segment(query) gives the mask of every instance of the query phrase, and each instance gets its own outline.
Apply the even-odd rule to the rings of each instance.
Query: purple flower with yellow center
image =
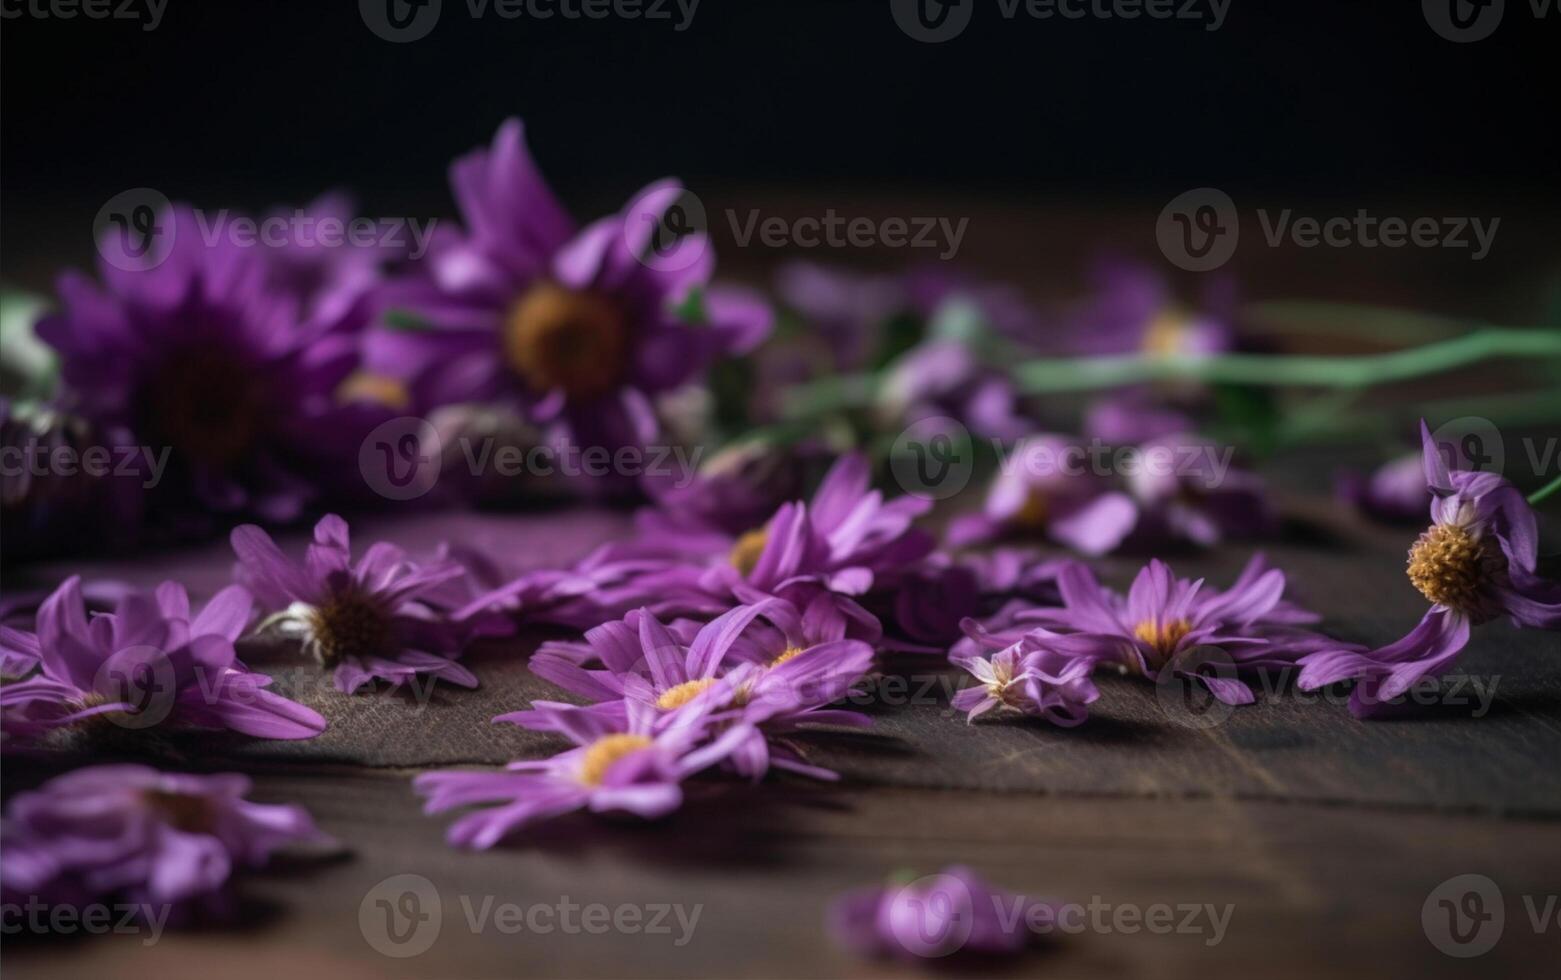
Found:
[[[149,905],[154,916],[172,909],[189,910],[195,902],[206,910],[223,899],[222,891],[236,868],[263,866],[273,852],[290,845],[331,843],[299,806],[258,804],[243,798],[252,790],[249,778],[238,774],[199,775],[162,772],[142,765],[95,765],[66,773],[12,799],[5,809],[5,851],[0,867],[0,885],[10,901],[35,896],[46,902],[75,905],[114,900]]]
[[[252,603],[249,592],[235,585],[217,594],[195,615],[184,587],[167,581],[152,594],[132,592],[119,601],[112,612],[88,617],[79,577],[71,577],[46,600],[38,612],[36,635],[8,627],[0,628],[0,640],[11,668],[35,664],[38,672],[0,686],[0,729],[9,737],[36,738],[62,728],[102,733],[109,724],[130,731],[157,726],[179,729],[226,729],[261,738],[296,739],[313,737],[325,729],[325,719],[310,709],[264,689],[272,678],[248,671],[237,659],[234,644],[249,620]]]
[[[721,725],[739,724],[750,729],[749,738],[733,750],[729,765],[742,775],[759,780],[772,766],[820,778],[837,778],[833,772],[808,764],[797,749],[780,737],[799,729],[822,724],[865,727],[871,722],[860,713],[828,707],[848,694],[873,665],[873,648],[865,642],[843,638],[824,595],[803,611],[781,599],[769,598],[733,609],[706,624],[686,642],[643,608],[623,622],[605,624],[586,633],[586,641],[601,669],[582,668],[577,657],[542,651],[532,657],[531,671],[567,690],[598,702],[598,708],[615,717],[623,715],[623,701],[642,701],[665,713],[685,710],[714,711]],[[495,718],[529,727],[546,726],[552,715],[529,710]]]
[[[1177,579],[1167,565],[1156,558],[1138,573],[1126,597],[1101,586],[1087,566],[1075,563],[1062,571],[1057,579],[1063,606],[1057,609],[1038,608],[1017,616],[1005,632],[991,634],[993,643],[1012,642],[1023,636],[1026,627],[1040,626],[1065,634],[1054,641],[1070,654],[1098,663],[1112,663],[1154,681],[1166,670],[1202,683],[1224,704],[1251,704],[1256,698],[1245,679],[1259,671],[1288,669],[1308,654],[1350,647],[1304,628],[1319,617],[1283,599],[1286,581],[1282,571],[1268,567],[1261,554],[1253,556],[1230,590],[1206,589],[1203,580]],[[1193,652],[1210,647],[1221,650],[1224,658],[1201,658]]]
[[[955,865],[938,874],[910,880],[907,874],[882,886],[859,889],[840,896],[829,907],[825,922],[834,940],[845,949],[864,957],[937,958],[959,954],[978,957],[1010,957],[1023,951],[1037,937],[1033,929],[1052,925],[1058,912],[1054,903],[1001,892],[988,885],[968,867]]]
[[[302,298],[274,287],[266,251],[226,240],[207,246],[200,224],[189,209],[179,206],[156,220],[173,235],[165,260],[151,269],[133,272],[102,264],[103,287],[74,272],[59,280],[61,310],[40,320],[37,335],[60,352],[62,374],[81,414],[98,427],[128,429],[147,446],[172,450],[158,494],[168,493],[193,515],[243,512],[272,521],[292,520],[327,489],[352,486],[358,446],[380,414],[369,406],[338,404],[337,390],[358,364],[358,332],[364,323],[362,303],[308,312]]]
[[[676,810],[682,803],[682,781],[717,763],[751,735],[744,725],[735,725],[710,739],[708,717],[700,710],[681,711],[667,718],[653,704],[627,699],[622,716],[562,704],[535,708],[549,717],[537,726],[565,735],[577,747],[546,760],[511,762],[505,772],[440,771],[417,776],[413,787],[426,798],[425,812],[436,813],[470,805],[486,805],[456,820],[446,838],[454,846],[486,849],[528,824],[585,808],[594,812],[626,812],[652,820]]]
[[[761,342],[772,324],[768,306],[745,292],[706,288],[714,265],[707,239],[698,231],[679,240],[670,254],[658,249],[663,228],[677,230],[682,188],[672,180],[649,185],[624,212],[579,229],[553,196],[526,147],[519,119],[502,124],[489,150],[476,150],[452,164],[450,180],[466,230],[435,235],[427,259],[408,277],[385,284],[380,303],[399,322],[374,334],[369,357],[375,371],[409,381],[416,404],[424,408],[470,401],[508,401],[539,425],[559,424],[577,445],[615,447],[640,444],[653,437],[657,427],[650,399],[694,380],[718,357],[746,352]]]
[[[714,616],[738,603],[767,595],[785,598],[799,608],[809,608],[820,594],[829,596],[833,618],[855,638],[873,642],[882,634],[881,623],[857,600],[875,590],[894,590],[901,575],[934,550],[934,539],[913,524],[930,506],[927,501],[910,495],[886,501],[871,485],[867,458],[854,452],[840,458],[826,475],[810,502],[794,501],[781,505],[764,524],[734,535],[714,526],[695,538],[662,521],[642,520],[637,538],[608,549],[615,561],[644,560],[645,570],[633,587],[657,599],[646,604],[658,615]]]
[[[1425,481],[1433,498],[1430,508],[1431,524],[1409,550],[1407,569],[1410,582],[1432,605],[1420,622],[1407,636],[1378,650],[1324,650],[1304,659],[1299,685],[1307,691],[1352,678],[1358,681],[1349,701],[1351,714],[1363,718],[1382,713],[1386,705],[1426,678],[1439,678],[1451,667],[1466,646],[1473,627],[1505,615],[1516,627],[1561,630],[1561,584],[1541,578],[1537,572],[1538,531],[1535,513],[1520,491],[1499,474],[1452,469],[1422,420],[1422,462]]]
[[[1229,322],[1232,290],[1228,281],[1216,281],[1207,294],[1201,311],[1190,311],[1179,305],[1164,278],[1145,265],[1106,259],[1093,269],[1094,297],[1072,316],[1073,347],[1080,353],[1102,355],[1140,353],[1151,356],[1219,354],[1230,349],[1234,338]]]
[[[1134,535],[1134,543],[1150,544],[1183,541],[1210,548],[1226,538],[1260,538],[1274,533],[1279,521],[1266,493],[1265,484],[1257,475],[1230,466],[1232,450],[1202,437],[1181,434],[1157,438],[1136,447],[1136,465],[1124,477],[1140,511]]]
[[[1089,469],[1084,449],[1055,434],[1026,437],[1001,463],[981,514],[958,517],[950,526],[949,541],[954,547],[986,542],[1010,535],[1028,535],[1046,538],[1085,555],[1096,556],[1115,550],[1137,526],[1139,511],[1132,498]]]
[[[471,633],[470,624],[439,605],[448,585],[465,574],[463,567],[449,560],[420,566],[399,547],[381,541],[370,546],[355,564],[352,560],[347,522],[335,514],[319,520],[302,566],[286,557],[263,529],[249,524],[234,529],[230,540],[240,563],[239,574],[250,585],[263,607],[272,611],[256,630],[299,641],[303,651],[333,671],[336,689],[350,694],[375,680],[384,680],[394,689],[419,677],[436,678],[464,687],[476,687],[476,676],[456,661]],[[471,615],[487,615],[489,608],[472,609]]]
[[[951,656],[951,660],[979,682],[956,693],[951,702],[955,709],[967,712],[967,723],[992,710],[1037,717],[1066,728],[1085,722],[1088,706],[1098,698],[1098,691],[1090,678],[1095,665],[1088,644],[1075,638],[1060,636],[1035,627],[1011,642],[996,638],[967,620],[970,636],[978,645],[1001,644],[989,657],[978,654]]]
[[[1421,456],[1415,453],[1386,462],[1366,477],[1354,472],[1343,473],[1337,482],[1338,496],[1372,519],[1393,523],[1419,523],[1434,498],[1427,486]]]

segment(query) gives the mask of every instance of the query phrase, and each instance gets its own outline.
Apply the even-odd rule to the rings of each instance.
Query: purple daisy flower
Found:
[[[273,287],[266,251],[224,240],[208,248],[194,213],[178,206],[157,219],[173,233],[166,259],[147,271],[124,271],[104,262],[102,289],[78,273],[66,273],[58,283],[62,309],[40,320],[36,333],[60,353],[62,375],[82,414],[96,426],[129,429],[149,447],[172,449],[161,493],[183,492],[191,515],[244,512],[275,522],[293,519],[328,486],[351,487],[358,444],[380,414],[364,405],[339,405],[337,390],[356,366],[364,306],[307,313],[300,298]]]
[[[355,565],[352,560],[347,522],[335,514],[319,520],[302,566],[287,558],[265,531],[254,525],[239,526],[231,533],[231,542],[240,562],[239,575],[250,585],[263,608],[273,610],[256,630],[300,641],[303,651],[333,670],[336,689],[350,694],[377,679],[388,682],[393,689],[420,676],[441,679],[468,688],[477,686],[477,678],[456,660],[470,636],[470,624],[439,605],[446,586],[466,573],[460,565],[448,560],[419,566],[400,547],[380,541],[370,546]],[[471,615],[489,612],[485,607],[469,611]]]
[[[1348,706],[1355,717],[1372,717],[1424,678],[1439,678],[1452,666],[1468,642],[1473,627],[1506,614],[1516,627],[1561,630],[1561,584],[1540,578],[1536,570],[1538,542],[1537,518],[1521,492],[1499,474],[1450,469],[1446,458],[1422,420],[1423,473],[1433,499],[1430,509],[1432,523],[1409,551],[1407,570],[1410,581],[1432,605],[1416,628],[1397,642],[1371,651],[1343,650],[1320,651],[1304,660],[1299,685],[1308,691],[1347,679],[1358,680]]]
[[[700,232],[682,239],[670,255],[651,251],[667,214],[684,192],[674,180],[653,184],[640,193],[625,211],[579,230],[546,184],[526,146],[521,121],[511,118],[500,127],[490,149],[474,151],[451,165],[451,185],[466,226],[465,233],[436,234],[428,257],[410,277],[385,284],[380,301],[389,312],[413,314],[416,325],[379,330],[371,340],[370,359],[375,370],[409,381],[416,404],[424,408],[469,401],[508,401],[538,425],[559,425],[576,445],[614,447],[645,443],[657,429],[650,398],[693,381],[719,356],[747,352],[763,340],[772,323],[769,308],[748,293],[706,288],[714,265],[707,239]],[[692,300],[696,323],[684,318]]]
[[[1353,505],[1370,518],[1387,523],[1419,523],[1434,498],[1427,485],[1421,455],[1415,454],[1401,457],[1383,464],[1366,478],[1355,472],[1342,473],[1337,483],[1337,495],[1343,500]]]
[[[682,805],[681,781],[721,761],[751,735],[743,725],[735,725],[713,740],[708,738],[708,717],[698,710],[681,711],[666,719],[651,704],[629,699],[621,716],[564,705],[551,705],[534,709],[549,716],[546,729],[563,734],[578,746],[547,760],[511,762],[505,772],[440,771],[416,776],[413,787],[426,798],[425,813],[436,813],[474,804],[496,804],[461,817],[449,828],[447,839],[454,846],[487,849],[525,825],[585,808],[595,812],[625,811],[648,819],[664,816]]]
[[[1138,573],[1126,597],[1102,587],[1087,566],[1075,563],[1061,572],[1058,580],[1063,606],[1058,609],[1035,609],[1020,615],[1006,633],[992,633],[991,644],[1018,640],[1028,624],[1062,631],[1063,650],[1099,663],[1117,664],[1131,673],[1155,680],[1166,670],[1203,683],[1219,701],[1234,705],[1254,703],[1255,695],[1244,679],[1262,670],[1287,670],[1306,655],[1349,647],[1303,627],[1319,618],[1283,599],[1286,582],[1282,571],[1267,567],[1262,554],[1256,554],[1228,591],[1205,588],[1203,580],[1177,579],[1167,565],[1155,558]],[[1198,663],[1189,655],[1202,646],[1222,650],[1229,663]]]
[[[196,615],[182,585],[165,581],[154,594],[132,593],[120,600],[113,611],[88,618],[79,577],[71,577],[45,601],[37,614],[37,634],[0,626],[0,643],[12,668],[35,664],[38,672],[0,687],[0,728],[9,737],[34,738],[97,719],[131,730],[160,725],[176,728],[227,729],[262,738],[295,739],[314,737],[326,728],[324,719],[312,710],[264,689],[272,678],[248,671],[237,659],[234,644],[248,622],[252,605],[249,593],[238,585],[222,590]]]
[[[1063,727],[1073,727],[1087,720],[1087,707],[1100,696],[1090,677],[1095,665],[1087,645],[1074,638],[1059,636],[1037,627],[997,649],[991,656],[973,655],[951,658],[955,664],[974,676],[979,683],[955,693],[951,703],[955,709],[967,712],[967,723],[993,709],[1038,717]],[[969,622],[972,637],[978,644],[1003,643]]]
[[[866,727],[871,721],[857,712],[831,709],[872,667],[874,651],[868,643],[844,638],[824,596],[804,611],[783,600],[770,598],[732,609],[698,630],[689,641],[675,634],[644,609],[623,622],[605,624],[586,633],[586,642],[603,669],[582,668],[575,657],[542,651],[532,656],[531,671],[571,692],[595,700],[601,710],[621,717],[624,701],[642,701],[665,713],[683,710],[714,711],[721,724],[740,724],[750,731],[748,739],[733,750],[729,764],[740,774],[758,780],[771,766],[824,779],[838,778],[833,772],[810,765],[781,736],[807,726],[824,724]],[[551,714],[528,711],[496,717],[530,728],[550,724]]]
[[[913,881],[893,881],[884,886],[861,889],[844,894],[831,903],[825,923],[839,945],[861,956],[938,958],[955,954],[994,957],[1017,955],[1032,943],[1036,934],[1032,929],[1056,921],[1056,904],[994,890],[967,867],[957,865]]]
[[[1012,533],[1038,534],[1088,556],[1096,556],[1115,550],[1138,524],[1139,510],[1132,499],[1086,468],[1083,451],[1058,435],[1038,435],[1024,439],[1001,463],[999,473],[994,477],[982,514],[958,517],[950,526],[949,543],[958,546],[987,542]]]
[[[5,856],[0,866],[0,885],[9,899],[35,896],[48,902],[77,905],[111,898],[163,909],[191,910],[197,902],[204,911],[223,900],[222,890],[236,867],[260,867],[274,851],[297,842],[330,843],[304,809],[294,805],[258,805],[243,798],[251,789],[250,779],[238,774],[197,775],[161,772],[141,765],[102,765],[79,769],[50,780],[35,790],[17,794],[5,808]]]

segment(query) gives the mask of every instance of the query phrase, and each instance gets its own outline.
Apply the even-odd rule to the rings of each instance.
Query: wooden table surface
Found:
[[[330,729],[310,742],[264,742],[206,735],[165,744],[160,761],[171,768],[242,770],[255,776],[257,799],[303,803],[346,850],[339,855],[293,860],[245,878],[239,927],[144,936],[6,938],[6,976],[33,977],[868,977],[923,973],[928,963],[865,962],[835,948],[822,924],[831,897],[906,869],[923,875],[962,862],[1005,889],[1107,908],[1085,932],[1057,937],[993,973],[1068,977],[1319,976],[1324,972],[1381,977],[1553,977],[1561,955],[1561,922],[1533,923],[1561,888],[1561,648],[1555,636],[1494,624],[1480,628],[1446,701],[1392,721],[1356,722],[1339,700],[1282,692],[1202,728],[1142,683],[1110,678],[1088,724],[1070,731],[1019,720],[966,725],[940,694],[953,677],[931,669],[877,689],[872,732],[810,737],[812,759],[843,773],[834,786],[776,777],[759,786],[701,781],[680,813],[651,825],[581,816],[559,820],[489,852],[457,852],[442,842],[449,816],[424,817],[409,778],[431,767],[496,764],[556,751],[555,739],[488,720],[556,692],[526,669],[534,638],[485,646],[470,656],[483,685],[474,692],[440,689],[426,706],[404,697],[336,695],[307,668],[261,657],[257,665],[329,718]],[[1296,598],[1325,614],[1327,630],[1372,645],[1406,633],[1425,608],[1402,574],[1403,553],[1416,530],[1371,527],[1318,497],[1286,497],[1287,535],[1264,550],[1289,574]],[[382,536],[416,549],[462,537],[540,565],[568,560],[628,528],[625,514],[583,510],[546,514],[383,517],[354,523],[357,545]],[[504,930],[482,912],[502,906],[677,905],[698,917],[690,932]],[[1441,883],[1470,873],[1491,878],[1503,896],[1502,936],[1484,955],[1463,959],[1439,952],[1427,931],[1446,936]],[[226,582],[232,556],[219,544],[86,566],[88,576],[151,584],[175,574],[204,597]],[[426,878],[437,933],[417,932],[418,956],[387,956],[376,901],[401,891],[400,874]],[[1226,929],[1152,934],[1124,918],[1157,906],[1231,908]],[[1228,584],[1250,551],[1236,546],[1174,560],[1177,571]],[[76,759],[7,759],[6,791],[38,781]],[[6,588],[53,584],[80,562],[13,571]],[[1123,586],[1137,561],[1116,558],[1099,564],[1104,578]]]

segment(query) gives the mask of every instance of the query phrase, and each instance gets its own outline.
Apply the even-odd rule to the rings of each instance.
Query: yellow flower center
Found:
[[[510,310],[503,329],[503,349],[510,366],[534,388],[542,392],[561,389],[571,398],[590,398],[604,394],[617,384],[627,361],[627,333],[623,313],[611,300],[595,292],[570,290],[553,283],[542,283],[529,290]]]
[[[1185,618],[1162,623],[1157,620],[1151,619],[1138,623],[1133,630],[1135,636],[1152,647],[1162,661],[1173,653],[1176,646],[1191,630],[1191,625]]]
[[[1483,544],[1462,526],[1437,524],[1423,532],[1409,551],[1407,570],[1410,581],[1429,601],[1466,612],[1475,605],[1481,587],[1487,577],[1486,554]]]
[[[1188,318],[1183,314],[1173,311],[1164,311],[1155,316],[1144,333],[1141,344],[1144,353],[1156,356],[1165,356],[1180,353],[1185,344],[1188,322]]]
[[[669,711],[684,706],[715,683],[715,678],[701,678],[682,683],[666,690],[657,699],[656,704],[659,709]]]
[[[384,653],[391,641],[389,622],[382,609],[371,600],[356,593],[349,592],[336,597],[311,612],[307,618],[314,644],[323,664],[333,665],[345,657],[366,657]]]
[[[405,384],[398,379],[365,371],[358,371],[347,377],[337,389],[337,400],[342,403],[366,402],[404,411],[411,405],[411,396]]]
[[[646,735],[619,733],[603,736],[592,743],[586,751],[580,765],[578,780],[588,785],[600,785],[611,766],[626,756],[651,746],[653,741]]]
[[[1049,503],[1044,493],[1032,488],[1028,493],[1022,507],[1011,519],[1013,524],[1020,528],[1039,531],[1046,527],[1049,516]]]
[[[746,577],[752,573],[756,567],[767,543],[767,528],[758,528],[744,533],[737,539],[730,553],[730,563],[739,573]]]
[[[788,647],[782,653],[772,660],[768,666],[771,668],[777,667],[789,661],[802,654],[805,651],[799,647]]]

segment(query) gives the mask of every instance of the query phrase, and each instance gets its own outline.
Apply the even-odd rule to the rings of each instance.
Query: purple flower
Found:
[[[128,429],[153,450],[172,449],[161,489],[193,515],[245,512],[273,521],[291,520],[330,486],[350,486],[360,438],[380,415],[365,405],[339,405],[336,391],[356,366],[363,305],[307,312],[301,299],[272,285],[266,250],[224,241],[208,247],[194,213],[180,206],[157,219],[173,236],[165,260],[147,271],[127,271],[102,264],[103,288],[74,272],[58,282],[62,310],[39,321],[36,333],[60,353],[63,377],[82,414],[99,427]]]
[[[38,673],[0,686],[0,727],[8,737],[34,738],[96,719],[132,730],[162,724],[176,728],[227,729],[262,738],[293,739],[313,737],[325,729],[325,720],[312,710],[266,690],[270,677],[248,671],[236,658],[234,643],[250,619],[251,597],[242,587],[232,586],[219,593],[196,615],[182,586],[165,581],[154,594],[130,593],[110,612],[88,618],[79,577],[71,577],[39,609],[36,634],[0,627],[0,640],[10,667],[26,667],[28,659],[36,663]]]
[[[348,194],[327,192],[302,209],[279,209],[262,221],[281,222],[287,230],[286,238],[279,243],[263,238],[269,254],[269,282],[275,288],[301,299],[308,314],[329,319],[352,315],[352,308],[373,290],[379,282],[382,265],[401,257],[403,248],[378,241],[365,243],[351,230],[355,219],[355,204]]]
[[[1228,537],[1255,538],[1272,534],[1279,523],[1259,476],[1230,466],[1231,449],[1194,435],[1181,434],[1157,438],[1135,448],[1135,465],[1124,479],[1141,512],[1134,536],[1135,543],[1146,544],[1186,541],[1202,547],[1212,547]]]
[[[1416,454],[1401,457],[1384,464],[1365,478],[1354,472],[1342,473],[1337,484],[1338,497],[1354,505],[1369,518],[1389,523],[1416,523],[1420,521],[1434,498],[1426,483],[1421,456]]]
[[[446,836],[451,845],[485,850],[527,824],[584,808],[596,812],[626,811],[648,819],[666,815],[682,805],[681,781],[723,759],[751,734],[740,724],[709,740],[707,716],[695,709],[664,717],[653,705],[629,699],[621,716],[564,705],[549,705],[535,709],[548,715],[547,729],[567,736],[577,747],[546,760],[510,763],[505,772],[444,771],[421,774],[414,779],[415,790],[426,797],[425,812],[435,813],[473,804],[494,804],[457,819]]]
[[[1101,663],[1114,663],[1153,681],[1168,670],[1202,683],[1224,704],[1251,704],[1256,696],[1243,678],[1264,670],[1284,670],[1308,654],[1349,647],[1304,628],[1319,617],[1284,600],[1285,576],[1280,570],[1267,567],[1261,554],[1254,556],[1230,589],[1221,592],[1196,581],[1176,578],[1169,567],[1156,558],[1138,573],[1126,597],[1102,587],[1088,568],[1076,563],[1061,571],[1058,582],[1063,604],[1061,609],[1035,609],[1018,616],[1006,633],[992,633],[990,644],[1009,643],[1023,636],[1026,625],[1046,627],[1066,634],[1059,639],[1067,653]],[[1200,647],[1218,647],[1227,659],[1204,662],[1192,654]]]
[[[1230,324],[1231,290],[1229,282],[1217,281],[1206,296],[1202,312],[1190,312],[1179,307],[1166,281],[1150,267],[1111,259],[1098,263],[1092,272],[1095,293],[1090,301],[1074,313],[1070,330],[1074,348],[1081,353],[1103,355],[1141,353],[1152,355],[1196,355],[1220,353],[1230,349],[1234,340]]]
[[[958,517],[949,529],[950,543],[957,546],[989,541],[1010,533],[1039,535],[1093,557],[1115,550],[1137,525],[1138,509],[1128,495],[1112,488],[1108,481],[1087,469],[1081,447],[1071,446],[1062,436],[1042,435],[1025,438],[1001,463],[981,514]]]
[[[843,638],[825,597],[821,596],[805,611],[781,599],[769,598],[728,611],[705,626],[686,642],[644,609],[622,622],[605,624],[587,632],[585,640],[601,670],[582,667],[578,657],[542,651],[532,656],[531,671],[571,692],[589,698],[614,717],[622,716],[624,701],[640,701],[666,713],[692,709],[710,713],[724,725],[737,724],[748,728],[749,737],[734,748],[729,763],[738,773],[758,780],[772,766],[820,778],[837,778],[833,772],[807,764],[797,749],[778,738],[801,727],[822,724],[866,727],[870,720],[856,712],[832,709],[828,706],[846,696],[872,665],[874,653],[869,643]],[[527,711],[500,716],[494,720],[546,728],[553,718],[548,712]]]
[[[967,867],[955,865],[938,874],[849,892],[836,899],[829,908],[826,925],[837,943],[860,956],[934,959],[955,954],[995,957],[1016,955],[1032,943],[1036,929],[1049,927],[1056,919],[1056,904],[994,890]]]
[[[911,312],[913,303],[902,277],[863,274],[827,265],[797,261],[783,266],[775,277],[775,292],[785,305],[806,320],[809,328],[806,339],[822,338],[829,352],[831,366],[836,371],[858,370],[868,367],[873,353],[881,344],[886,326],[893,317]]]
[[[971,636],[979,643],[993,642],[1000,645],[992,656],[970,655],[951,659],[980,683],[957,692],[952,699],[953,708],[967,712],[967,722],[993,709],[1039,717],[1063,727],[1074,727],[1087,719],[1087,706],[1098,698],[1098,691],[1090,678],[1095,665],[1086,645],[1074,638],[1058,636],[1040,628],[1030,629],[1014,641],[996,640],[970,623]]]
[[[767,335],[771,317],[767,306],[746,293],[706,288],[714,262],[702,232],[681,239],[669,255],[655,250],[666,215],[684,192],[674,180],[650,185],[622,212],[579,230],[550,191],[525,145],[521,121],[511,118],[500,127],[489,150],[476,150],[451,165],[451,185],[466,226],[465,233],[436,234],[428,256],[411,277],[386,284],[381,301],[393,315],[412,314],[418,322],[377,331],[370,354],[374,369],[410,382],[416,403],[424,408],[469,401],[505,401],[516,405],[533,423],[563,428],[577,445],[615,447],[641,444],[653,437],[657,426],[649,398],[694,381],[717,357],[749,351]]]
[[[1410,582],[1432,605],[1412,632],[1396,642],[1372,651],[1334,650],[1318,652],[1304,660],[1299,685],[1307,691],[1347,679],[1358,680],[1350,699],[1351,714],[1363,718],[1382,713],[1385,703],[1396,699],[1425,678],[1439,678],[1451,667],[1468,642],[1472,627],[1505,615],[1520,628],[1561,630],[1561,584],[1542,579],[1536,572],[1538,537],[1536,516],[1521,492],[1499,474],[1449,469],[1447,461],[1422,420],[1423,472],[1433,499],[1430,508],[1432,522],[1409,551],[1407,570]]]
[[[235,867],[261,867],[275,850],[296,842],[329,843],[302,807],[256,804],[242,798],[252,789],[249,778],[238,774],[195,775],[161,772],[141,765],[101,765],[71,771],[11,800],[5,811],[5,846],[0,882],[8,900],[36,897],[48,902],[75,905],[106,899],[143,903],[156,909],[206,907],[218,900]]]
[[[1139,388],[1121,393],[1096,399],[1088,407],[1083,424],[1084,436],[1113,445],[1130,445],[1193,431],[1195,427],[1192,418],[1178,409],[1162,405]]]
[[[476,687],[476,676],[455,660],[471,633],[470,623],[438,604],[450,583],[465,574],[463,567],[448,559],[423,566],[411,560],[401,548],[382,541],[371,545],[355,565],[352,561],[347,523],[337,515],[328,515],[319,521],[302,566],[285,557],[265,531],[254,525],[239,526],[231,533],[231,542],[240,563],[240,575],[251,587],[264,608],[272,610],[257,629],[300,641],[303,651],[333,670],[336,689],[351,694],[377,678],[396,688],[420,675],[444,680],[464,687]],[[470,615],[487,614],[488,608],[470,610]]]

